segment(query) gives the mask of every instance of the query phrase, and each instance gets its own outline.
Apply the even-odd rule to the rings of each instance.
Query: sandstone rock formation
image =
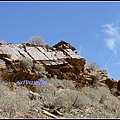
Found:
[[[50,49],[48,49],[41,45],[42,46],[39,46],[27,43],[25,44],[1,44],[0,47],[0,66],[1,78],[2,76],[4,80],[15,81],[15,80],[30,79],[35,80],[39,78],[43,77],[42,71],[41,73],[36,71],[34,68],[35,67],[31,65],[31,68],[27,68],[21,65],[22,59],[20,58],[26,58],[34,62],[33,63],[33,64],[36,63],[41,65],[44,66],[47,72],[49,77],[56,75],[59,79],[63,78],[62,79],[66,78],[67,79],[71,79],[71,77],[76,78],[78,78],[76,76],[84,69],[85,59],[79,55],[77,54],[76,49],[69,44],[63,41],[61,41]]]
[[[15,82],[19,80],[37,80],[46,76],[49,78],[54,77],[60,79],[74,80],[77,83],[78,87],[82,87],[86,85],[93,84],[93,82],[95,78],[95,73],[86,68],[85,67],[86,60],[81,56],[77,53],[76,49],[68,43],[63,41],[62,41],[52,47],[49,48],[42,45],[36,45],[28,43],[18,44],[6,44],[0,43],[0,74],[3,79],[7,81],[10,81]],[[107,74],[106,70],[98,70],[100,71],[95,71],[100,74],[99,80],[102,84],[100,85],[106,84],[110,89],[115,88],[119,91],[120,89],[120,82],[118,82],[108,77]]]

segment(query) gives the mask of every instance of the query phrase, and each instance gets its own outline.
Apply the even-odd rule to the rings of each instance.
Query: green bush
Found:
[[[94,73],[92,81],[93,86],[97,87],[101,79],[102,78],[100,73],[98,72],[94,72]]]
[[[53,47],[48,44],[46,44],[45,47],[47,49],[53,49],[51,48]]]
[[[18,59],[22,60],[21,61],[21,65],[25,68],[28,69],[32,69],[33,65],[33,63],[32,59],[23,57],[22,57]]]

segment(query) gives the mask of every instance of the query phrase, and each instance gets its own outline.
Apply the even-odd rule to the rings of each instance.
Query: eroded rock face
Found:
[[[82,56],[78,55],[76,49],[68,43],[63,41],[62,41],[52,47],[48,48],[47,49],[44,45],[39,46],[32,44],[27,43],[25,44],[8,44],[0,43],[0,72],[1,78],[2,76],[4,80],[11,81],[15,82],[19,80],[37,80],[46,76],[49,78],[53,77],[55,78],[62,79],[73,80],[77,83],[78,87],[82,87],[86,85],[93,84],[94,76],[95,74],[93,73],[88,69],[84,67],[86,61]],[[105,84],[111,89],[116,88],[119,92],[120,90],[120,79],[119,82],[109,78],[107,75],[107,71],[105,70],[100,70],[98,71],[97,71],[100,75],[99,81],[104,84]]]
[[[35,80],[44,76],[42,73],[42,72],[37,71],[34,69],[34,65],[36,63],[40,64],[45,67],[45,68],[49,75],[51,77],[55,75],[58,77],[56,78],[62,79],[66,78],[71,79],[71,76],[74,76],[74,74],[79,75],[80,72],[84,69],[85,59],[79,55],[77,53],[75,48],[70,45],[70,44],[63,41],[61,41],[50,49],[48,49],[43,46],[39,46],[27,43],[25,44],[1,44],[0,47],[0,68],[1,76],[2,76],[4,80],[14,81],[22,79],[28,79]],[[27,62],[32,61],[33,63],[33,65],[30,66],[30,65],[26,67],[26,63],[27,64],[26,61],[27,61]],[[24,66],[21,64],[22,60],[21,58],[26,58],[24,65]]]

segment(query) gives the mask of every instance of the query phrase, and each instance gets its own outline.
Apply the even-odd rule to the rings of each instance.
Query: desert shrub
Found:
[[[22,57],[18,59],[22,60],[21,61],[21,65],[26,68],[28,69],[32,69],[33,65],[33,61],[29,58]]]
[[[103,104],[107,99],[107,98],[106,94],[102,94],[102,95],[99,102]]]
[[[26,92],[27,94],[27,89],[20,89],[17,87],[18,88],[13,91],[10,91],[8,87],[7,89],[7,85],[6,87],[4,82],[4,85],[3,82],[0,86],[0,108],[2,111],[1,115],[4,119],[5,117],[9,118],[13,118],[16,117],[21,114],[23,114],[27,112],[29,108],[29,99],[27,99],[27,95]]]
[[[65,89],[75,89],[75,83],[71,80],[67,80],[63,79],[62,81],[63,83],[61,84],[63,84]]]
[[[47,49],[53,49],[51,48],[53,47],[48,44],[46,44],[45,47]]]
[[[82,92],[88,97],[89,100],[90,98],[91,102],[89,105],[89,106],[93,106],[94,109],[93,110],[92,114],[88,114],[87,118],[119,118],[120,116],[119,114],[120,110],[120,102],[116,97],[112,95],[109,89],[104,87],[98,87],[98,89],[95,89],[91,87],[86,87],[82,88]],[[100,104],[101,103],[103,104]]]
[[[115,118],[119,118],[120,116],[119,114],[120,110],[120,101],[115,97],[109,94],[107,97],[107,99],[104,103],[104,108],[106,112],[107,110],[107,114],[109,115],[109,117]]]
[[[79,91],[70,91],[70,93],[66,93],[68,97],[69,95],[70,98],[72,103],[72,107],[78,108],[82,108],[85,104],[84,100],[84,96],[82,95],[81,94]]]
[[[46,107],[50,107],[48,106],[50,105],[53,98],[55,94],[56,88],[55,86],[49,83],[48,84],[44,84],[36,85],[34,92],[36,92],[40,94],[42,98],[41,101],[42,103],[43,101],[43,103]]]
[[[100,100],[102,95],[105,94],[107,97],[110,93],[111,94],[109,90],[110,89],[108,89],[104,87],[99,87],[98,85],[98,89],[92,88],[94,87],[86,86],[88,87],[83,87],[82,89],[82,93],[86,95],[91,101],[93,104],[98,104]]]
[[[68,80],[64,79],[63,80],[51,78],[48,82],[54,85],[55,86],[57,87],[55,88],[59,88],[70,89],[75,89],[75,84],[72,80]]]
[[[56,95],[53,99],[50,105],[52,107],[50,108],[59,109],[63,109],[64,111],[68,110],[71,106],[71,102],[69,98],[66,94],[62,93],[60,95]]]
[[[46,73],[45,68],[44,66],[38,63],[34,63],[34,66],[35,70],[41,73]]]
[[[74,107],[75,108],[83,109],[81,108],[86,107],[86,105],[90,102],[89,99],[88,100],[84,94],[81,93],[83,92],[68,89],[61,89],[57,91],[55,95],[56,98],[58,98],[63,94],[67,96],[64,100],[63,98],[64,103],[67,102],[69,102],[67,104],[63,104],[62,108],[63,106],[64,108],[65,109],[68,111]],[[57,104],[57,99],[53,99],[56,100],[56,106]]]
[[[85,68],[86,67],[92,71],[96,71],[99,70],[100,66],[95,62],[88,62],[85,64]]]
[[[92,82],[93,86],[98,87],[96,86],[100,83],[99,82],[101,79],[102,78],[100,73],[98,72],[94,72]]]
[[[42,45],[44,40],[41,36],[32,36],[29,41],[29,43],[38,45]]]

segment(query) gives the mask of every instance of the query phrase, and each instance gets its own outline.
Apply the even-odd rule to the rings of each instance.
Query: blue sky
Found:
[[[100,69],[104,70],[105,68],[107,71],[109,76],[117,81],[120,77],[120,54],[119,56],[120,50],[120,2],[0,2],[0,40],[3,40],[9,43],[23,43],[28,41],[33,36],[42,36],[46,43],[49,43],[50,45],[54,45],[60,41],[63,40],[69,43],[76,48],[78,53],[85,58],[87,62],[92,61],[96,61],[100,65]]]

